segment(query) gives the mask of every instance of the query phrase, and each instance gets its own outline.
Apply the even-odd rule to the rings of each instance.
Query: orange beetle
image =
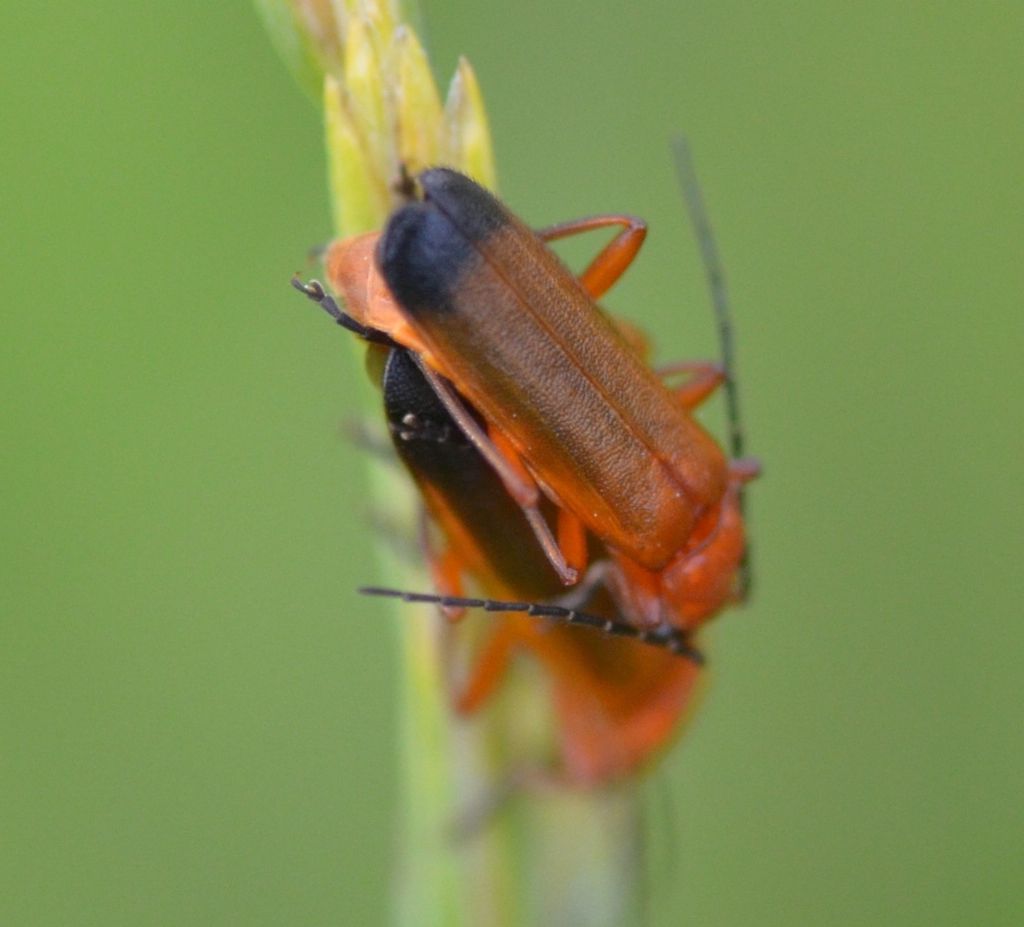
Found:
[[[692,379],[673,390],[647,366],[636,346],[594,302],[615,282],[635,256],[647,232],[643,221],[627,216],[599,216],[533,233],[488,192],[455,171],[438,167],[419,176],[425,198],[396,210],[383,233],[372,233],[333,243],[325,259],[329,282],[346,300],[343,314],[315,283],[303,288],[342,322],[365,337],[406,347],[453,420],[492,467],[525,516],[562,583],[577,583],[588,556],[587,531],[602,541],[608,556],[593,566],[579,586],[581,601],[605,585],[630,623],[644,629],[693,629],[741,593],[737,579],[746,554],[741,487],[759,471],[753,460],[728,461],[717,443],[689,413],[725,379],[723,368],[710,364],[679,365]],[[576,280],[543,242],[611,224],[624,227]],[[540,507],[544,496],[556,506],[557,541]]]

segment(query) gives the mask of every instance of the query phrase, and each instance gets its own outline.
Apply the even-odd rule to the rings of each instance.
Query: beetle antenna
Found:
[[[324,311],[340,326],[369,342],[393,345],[394,343],[387,335],[375,329],[365,326],[358,322],[340,308],[334,298],[327,294],[322,285],[316,280],[311,280],[305,284],[296,273],[291,279],[292,286],[316,304]]]
[[[691,644],[688,633],[672,628],[648,630],[641,629],[623,621],[607,619],[589,613],[551,604],[516,602],[412,592],[381,587],[361,587],[358,592],[364,595],[398,598],[405,602],[434,604],[445,607],[474,608],[492,612],[506,612],[524,613],[532,617],[552,619],[567,624],[588,628],[610,636],[627,638],[652,646],[667,650],[700,666],[706,664],[703,654]]]
[[[744,436],[742,428],[736,374],[735,353],[731,311],[724,269],[697,175],[689,143],[683,134],[675,136],[672,143],[677,173],[690,221],[698,241],[715,317],[725,378],[723,386],[725,395],[729,450],[732,460],[742,459],[744,452]],[[740,563],[738,579],[738,595],[741,600],[747,597],[752,583],[752,574],[750,562],[750,545],[748,541]],[[745,514],[745,493],[742,485],[739,490],[738,504],[741,517]]]
[[[682,189],[689,218],[700,247],[702,260],[715,316],[725,377],[724,387],[729,431],[729,451],[734,460],[743,457],[744,443],[735,373],[734,341],[730,306],[724,270],[697,176],[689,144],[685,136],[679,135],[672,140],[678,178]]]

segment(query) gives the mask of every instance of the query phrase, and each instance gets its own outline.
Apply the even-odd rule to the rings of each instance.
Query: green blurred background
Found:
[[[609,302],[654,333],[663,359],[716,351],[699,265],[674,181],[666,139],[680,127],[689,132],[732,282],[749,442],[767,469],[751,495],[759,588],[750,609],[727,615],[712,631],[715,684],[690,734],[647,784],[654,841],[651,924],[1019,924],[1024,916],[1020,399],[1024,131],[1022,117],[1024,15],[1018,2],[922,4],[520,2],[426,2],[431,52],[445,79],[463,51],[476,63],[490,108],[505,199],[535,225],[596,211],[627,210],[649,217],[653,232],[642,258]],[[357,599],[352,588],[375,577],[359,454],[339,437],[361,377],[344,340],[287,288],[288,276],[329,230],[318,115],[290,79],[247,3],[101,3],[3,4],[2,278],[4,282],[2,539],[0,599],[0,923],[14,925],[379,924],[386,916],[395,783],[394,632],[383,608]]]

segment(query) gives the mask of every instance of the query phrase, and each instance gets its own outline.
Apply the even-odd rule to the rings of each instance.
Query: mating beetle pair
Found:
[[[611,766],[633,766],[664,740],[687,701],[701,656],[690,643],[691,632],[744,590],[743,484],[758,473],[752,461],[730,460],[689,412],[727,378],[728,369],[705,363],[676,365],[664,375],[688,374],[688,381],[674,388],[647,366],[637,334],[613,321],[595,304],[633,260],[647,233],[643,221],[624,215],[599,216],[532,232],[484,189],[454,171],[439,167],[418,177],[424,195],[395,212],[384,231],[335,242],[326,253],[327,281],[345,300],[343,313],[317,283],[295,284],[346,327],[388,351],[382,377],[385,406],[398,452],[418,483],[428,509],[450,543],[444,555],[432,557],[439,596],[396,593],[412,600],[520,611],[593,627],[663,649],[621,645],[621,666],[586,684],[592,663],[578,648],[606,648],[611,640],[583,644],[573,628],[539,629],[524,618],[509,617],[482,654],[458,706],[471,711],[493,690],[514,647],[528,645],[553,671],[564,727],[569,730],[580,699],[601,697],[603,725],[614,727],[622,745],[613,759],[580,724],[566,738],[569,755],[577,751],[577,778],[602,778]],[[577,279],[544,244],[576,233],[613,226],[622,228]],[[517,602],[462,599],[463,575],[470,574],[487,594]]]

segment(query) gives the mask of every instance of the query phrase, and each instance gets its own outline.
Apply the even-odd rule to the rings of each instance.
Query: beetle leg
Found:
[[[549,242],[597,229],[621,225],[623,228],[597,255],[578,278],[583,287],[594,300],[599,299],[619,278],[631,264],[646,237],[647,226],[643,219],[626,214],[607,214],[572,220],[541,229],[537,233],[542,240]]]
[[[493,469],[513,499],[522,510],[546,556],[563,584],[572,585],[577,580],[577,571],[568,564],[539,508],[540,493],[536,483],[520,464],[513,464],[495,445],[490,437],[469,412],[453,388],[427,365],[418,354],[412,353],[412,357],[437,396],[460,429]]]
[[[615,604],[630,620],[635,626],[646,630],[665,633],[671,626],[665,614],[661,573],[648,570],[620,555],[614,555],[614,562],[610,563],[605,576],[605,583]]]
[[[556,539],[557,547],[565,563],[578,574],[586,566],[587,554],[587,537],[583,522],[562,506],[557,500],[553,500],[557,506]],[[535,479],[523,463],[514,447],[504,433],[493,427],[487,431],[487,436],[493,444],[496,450],[524,483],[535,484]]]
[[[587,560],[587,536],[583,522],[575,515],[566,509],[558,508],[556,525],[558,545],[567,562],[578,573],[585,568]]]
[[[609,575],[610,561],[606,560],[599,560],[589,566],[584,575],[572,589],[561,596],[551,600],[551,604],[570,609],[581,609],[586,607],[598,590],[606,586]]]
[[[465,593],[462,581],[463,564],[453,550],[447,546],[438,551],[431,536],[431,521],[426,509],[421,507],[419,521],[419,538],[421,550],[425,556],[434,587],[445,597],[460,597]],[[440,610],[448,621],[453,623],[459,621],[465,614],[465,608],[440,604]]]
[[[721,364],[705,361],[683,361],[657,368],[656,372],[663,378],[682,373],[690,374],[689,378],[681,384],[670,389],[681,405],[689,411],[697,407],[715,391],[725,380],[725,371]]]
[[[508,668],[517,637],[513,622],[504,622],[497,625],[490,634],[481,651],[476,657],[468,680],[461,691],[453,696],[454,711],[466,715],[475,713],[497,688]]]
[[[441,594],[447,597],[461,597],[464,592],[462,581],[462,564],[452,550],[446,550],[431,559],[430,570],[434,584]],[[456,621],[464,615],[466,609],[455,606],[447,607],[441,606],[448,620]]]

